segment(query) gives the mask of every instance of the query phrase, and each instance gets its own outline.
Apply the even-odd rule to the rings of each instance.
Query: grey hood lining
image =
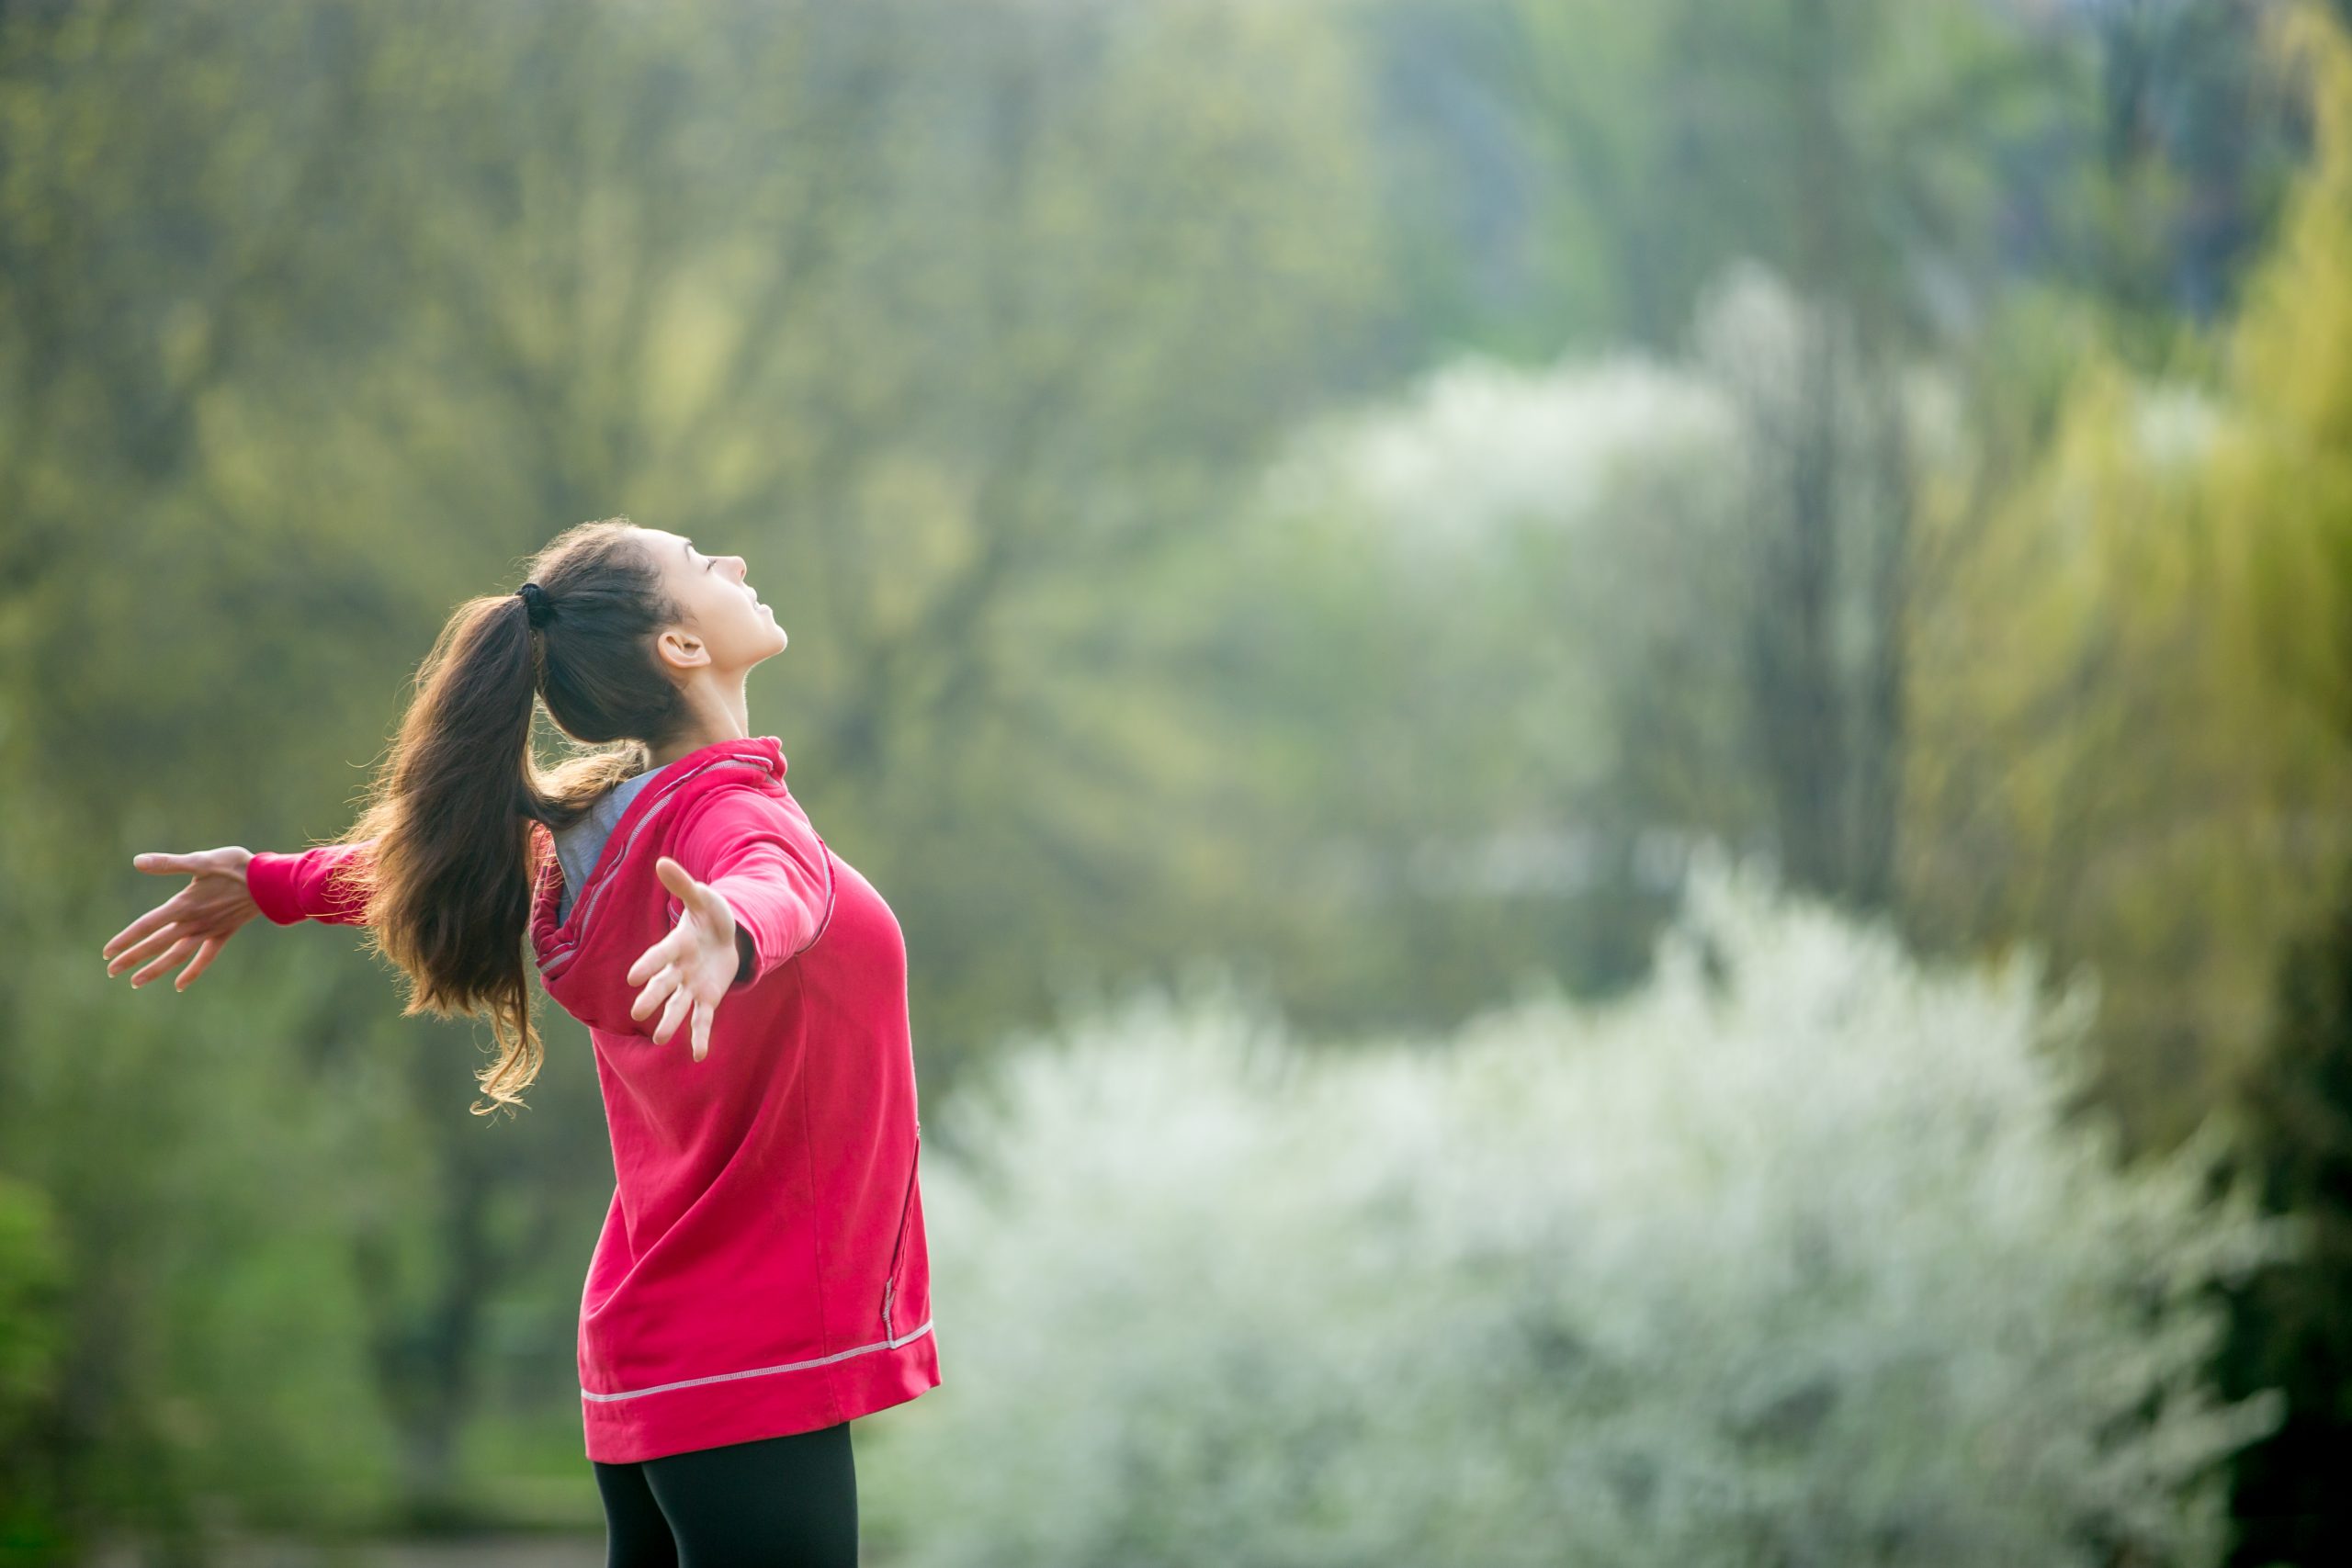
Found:
[[[569,917],[576,890],[581,887],[595,866],[605,844],[635,795],[657,775],[659,769],[636,774],[616,785],[592,806],[587,815],[575,824],[552,835],[564,882],[557,917],[559,923]]]

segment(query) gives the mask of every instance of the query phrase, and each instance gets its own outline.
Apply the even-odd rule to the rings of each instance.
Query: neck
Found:
[[[707,745],[724,740],[747,739],[751,735],[743,682],[741,674],[725,689],[709,682],[698,682],[688,686],[684,693],[690,715],[689,721],[651,753],[651,765],[658,769]]]

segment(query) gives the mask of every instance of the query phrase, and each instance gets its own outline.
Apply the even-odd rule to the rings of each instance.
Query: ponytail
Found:
[[[475,1115],[517,1107],[545,1058],[533,1019],[526,948],[535,892],[553,846],[548,832],[575,823],[611,785],[650,766],[651,749],[684,721],[683,697],[652,660],[652,637],[679,618],[633,523],[616,517],[568,529],[534,558],[528,576],[537,592],[474,597],[453,613],[422,667],[390,753],[371,782],[367,807],[343,841],[375,843],[367,863],[370,944],[409,980],[403,1015],[489,1015],[498,1057],[477,1076],[492,1103],[472,1106]],[[543,695],[560,727],[579,741],[615,742],[542,773],[531,744],[535,707]]]

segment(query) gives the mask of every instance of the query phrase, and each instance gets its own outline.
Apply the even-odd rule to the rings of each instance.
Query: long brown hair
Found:
[[[472,1106],[475,1115],[517,1106],[544,1060],[533,1016],[525,946],[543,853],[533,822],[557,830],[577,822],[609,787],[650,766],[652,749],[669,739],[687,716],[681,691],[659,669],[651,648],[660,630],[683,617],[640,535],[626,515],[571,526],[531,558],[525,577],[545,591],[544,626],[532,626],[528,604],[514,592],[470,598],[454,612],[415,677],[416,691],[388,756],[372,779],[364,813],[338,842],[376,842],[365,863],[370,945],[410,980],[403,1015],[489,1013],[498,1057],[477,1076],[492,1104]],[[536,700],[542,700],[557,727],[594,748],[543,771],[531,743]]]

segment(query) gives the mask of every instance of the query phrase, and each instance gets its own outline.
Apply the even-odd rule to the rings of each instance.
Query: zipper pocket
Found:
[[[914,1156],[910,1162],[899,1223],[882,1298],[881,1314],[886,1342],[895,1338],[891,1317],[895,1291],[902,1258],[904,1241],[910,1215],[920,1156],[921,1129],[919,1120],[916,1123],[916,1137]]]

